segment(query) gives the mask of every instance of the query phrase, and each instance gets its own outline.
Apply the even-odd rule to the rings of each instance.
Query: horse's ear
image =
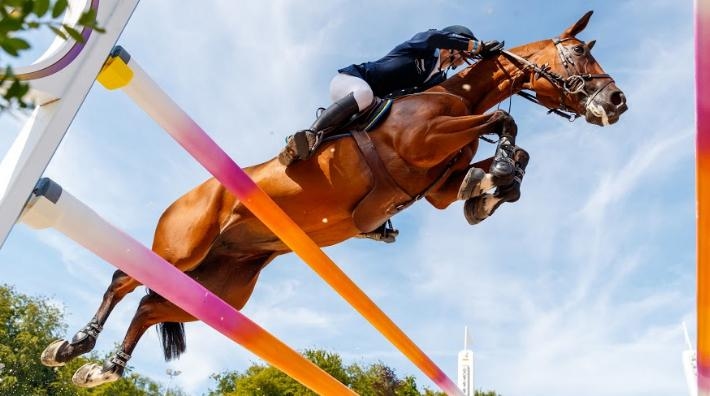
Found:
[[[588,51],[591,51],[594,46],[596,42],[596,40],[592,40],[587,43],[587,47]]]
[[[585,15],[580,18],[577,22],[565,30],[560,36],[560,38],[569,38],[574,37],[585,28],[590,18],[594,11],[588,11]]]

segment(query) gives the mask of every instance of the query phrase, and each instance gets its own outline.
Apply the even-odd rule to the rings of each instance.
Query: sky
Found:
[[[327,254],[455,381],[457,352],[463,347],[463,328],[469,325],[475,359],[475,387],[509,396],[626,395],[662,396],[687,394],[681,359],[684,320],[695,340],[694,121],[692,2],[673,0],[605,0],[550,2],[542,0],[463,1],[447,0],[344,1],[280,0],[268,2],[176,2],[155,0],[140,3],[119,41],[141,65],[242,167],[276,156],[286,136],[311,124],[317,107],[328,105],[328,83],[339,67],[376,59],[418,31],[456,24],[468,25],[480,39],[505,41],[508,48],[558,35],[591,8],[595,12],[579,39],[597,41],[593,55],[627,95],[629,109],[617,124],[602,128],[579,120],[571,124],[526,101],[513,98],[511,111],[519,127],[517,143],[531,154],[520,201],[502,206],[494,216],[473,227],[464,220],[461,202],[440,211],[422,201],[392,219],[401,232],[395,245],[355,239],[326,249]],[[210,176],[123,94],[94,86],[45,173],[113,223],[149,247],[156,221],[168,204]],[[242,312],[295,349],[320,348],[339,353],[347,363],[384,362],[401,376],[416,375],[418,385],[436,388],[424,375],[293,254],[277,258],[263,271],[252,298]],[[0,252],[3,280],[25,294],[46,296],[65,311],[69,338],[93,316],[114,269],[54,230],[37,232],[18,224]],[[183,371],[171,381],[195,396],[210,389],[209,374],[244,369],[259,358],[200,322],[186,325],[187,351],[179,361],[164,363],[157,333],[149,329],[129,361],[137,372],[167,384],[166,368]],[[138,288],[115,309],[98,341],[96,350],[107,351],[120,342],[143,292]],[[23,122],[3,115],[0,119],[0,151],[5,152]],[[494,147],[484,143],[477,159],[489,156]]]

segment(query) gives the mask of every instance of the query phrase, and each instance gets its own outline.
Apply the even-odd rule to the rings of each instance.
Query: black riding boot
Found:
[[[288,165],[297,159],[303,160],[308,159],[315,150],[322,139],[322,137],[341,125],[359,112],[359,108],[352,92],[332,104],[326,109],[321,114],[309,129],[299,131],[289,138],[286,147],[279,156],[279,160],[285,165]]]

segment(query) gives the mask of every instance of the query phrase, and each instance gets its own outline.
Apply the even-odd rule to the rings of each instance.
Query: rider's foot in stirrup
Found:
[[[283,165],[288,166],[298,160],[305,160],[310,158],[317,140],[317,133],[309,129],[310,130],[305,130],[299,131],[287,138],[287,143],[283,150],[278,154],[278,159]]]
[[[313,138],[309,140],[309,135],[315,136],[315,132],[311,130],[304,130],[296,132],[293,136],[292,139],[294,146],[294,151],[296,158],[302,160],[309,159],[312,147],[311,146],[311,141],[316,140]]]

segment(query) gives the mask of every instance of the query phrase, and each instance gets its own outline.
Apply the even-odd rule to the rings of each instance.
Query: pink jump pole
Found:
[[[102,218],[94,211],[49,179],[43,178],[38,184],[21,218],[23,222],[33,228],[40,229],[51,227],[56,229],[192,315],[246,348],[315,392],[324,395],[357,395],[354,392],[293,350],[208,290],[149,249]]]
[[[710,99],[708,95],[710,91],[710,0],[695,0],[695,59],[696,81],[696,119],[697,123],[696,152],[696,185],[697,207],[697,363],[698,395],[710,396]]]
[[[145,73],[131,56],[120,47],[116,47],[97,80],[109,89],[120,88],[164,129],[187,151],[233,194],[293,251],[300,257],[329,285],[349,303],[438,386],[449,395],[463,395],[455,383],[348,277],[266,193],[258,187],[240,167],[214,142],[198,124],[193,120]]]

